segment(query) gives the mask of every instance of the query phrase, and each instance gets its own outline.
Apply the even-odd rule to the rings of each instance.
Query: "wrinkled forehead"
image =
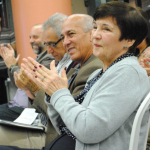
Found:
[[[61,32],[63,35],[69,32],[70,31],[78,31],[76,32],[80,31],[83,31],[83,26],[82,28],[83,20],[78,17],[75,18],[67,18],[64,23],[63,23]]]
[[[56,33],[54,29],[53,28],[49,28],[45,30],[44,33],[44,40],[47,41],[56,41],[58,38]]]

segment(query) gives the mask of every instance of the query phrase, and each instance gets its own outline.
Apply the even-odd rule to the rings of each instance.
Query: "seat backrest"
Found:
[[[141,124],[143,117],[144,114],[148,107],[149,107],[150,103],[150,92],[143,101],[138,109],[136,114],[135,117],[133,124],[132,129],[130,140],[129,150],[137,150],[138,146],[139,137]],[[146,137],[149,137],[148,136],[148,134],[150,122],[150,114],[149,117],[147,129],[147,133]],[[147,138],[146,139],[145,137],[144,145],[144,147],[145,145],[144,150],[146,150],[146,148]]]
[[[13,85],[11,81],[10,82],[10,78],[7,78],[7,80],[5,80],[5,83],[7,95],[7,102],[12,101],[10,100],[14,100],[14,97],[16,93],[17,89],[17,87]]]

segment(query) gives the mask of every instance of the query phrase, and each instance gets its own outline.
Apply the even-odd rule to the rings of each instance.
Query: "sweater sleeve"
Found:
[[[59,127],[60,125],[64,124],[62,120],[60,115],[59,114],[53,106],[53,105],[50,104],[52,103],[47,102],[45,98],[45,103],[47,104],[48,108],[47,109],[48,115],[50,119],[58,134],[60,134]]]
[[[14,77],[14,72],[21,70],[20,69],[20,67],[18,66],[14,66],[11,70],[11,72],[8,68],[8,75],[10,79],[14,86],[15,85],[16,87]]]
[[[133,122],[133,118],[131,119],[130,117],[138,107],[140,103],[145,97],[149,91],[149,83],[147,75],[142,72],[139,72],[131,66],[124,65],[114,69],[111,73],[104,74],[101,79],[95,83],[85,98],[82,105],[80,105],[76,102],[75,102],[68,89],[63,89],[59,90],[52,95],[51,100],[51,104],[54,108],[56,112],[58,112],[61,117],[63,121],[71,132],[77,137],[77,139],[84,143],[98,143],[104,140],[113,134],[117,130],[127,121],[131,123]],[[50,119],[57,127],[59,123],[54,116]]]
[[[61,117],[54,107],[53,106],[52,104],[46,101],[46,97],[45,99],[45,102],[48,107],[48,110],[47,108],[48,115],[53,125],[59,134],[60,134],[59,127],[59,126],[64,124],[64,123],[61,118]],[[62,89],[61,90],[60,89],[59,91],[61,94],[61,91],[62,90],[62,92],[65,91],[66,91],[65,94],[68,94],[69,93],[71,97],[71,94],[73,98],[73,96],[70,92],[69,89]],[[92,79],[93,75],[94,76],[92,73],[88,80]],[[98,75],[98,73],[100,70],[100,69],[96,71],[97,73]]]

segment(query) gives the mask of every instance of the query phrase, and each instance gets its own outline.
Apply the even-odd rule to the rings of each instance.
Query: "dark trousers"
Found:
[[[7,102],[7,96],[6,91],[5,80],[6,80],[8,76],[7,71],[7,69],[0,69],[0,104],[8,103]]]
[[[62,135],[61,135],[54,139],[48,146],[41,150],[75,150],[75,140],[74,140],[69,136],[65,134],[64,134]]]
[[[21,114],[24,109],[25,108],[19,107],[10,107],[9,109],[8,104],[3,104],[1,105],[0,106],[0,119],[1,119],[9,121],[13,121],[17,118],[18,118],[20,114]]]
[[[50,145],[49,145],[41,150],[75,150],[75,140],[74,140],[70,137],[65,134],[59,136],[51,142]],[[38,149],[26,149],[13,146],[0,146],[0,150],[40,150]]]
[[[14,146],[0,146],[0,150],[29,150],[31,149],[21,148]],[[36,150],[40,150],[38,149],[33,149]]]

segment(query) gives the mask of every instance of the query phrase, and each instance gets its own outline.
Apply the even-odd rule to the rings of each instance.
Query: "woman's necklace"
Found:
[[[98,75],[92,79],[87,82],[87,87],[86,85],[83,91],[82,90],[80,94],[75,97],[74,96],[75,101],[79,103],[80,105],[82,103],[87,93],[91,88],[97,81],[98,80],[99,80],[106,71],[115,64],[120,61],[127,57],[134,56],[132,53],[128,53],[128,52],[124,54],[115,60],[103,73],[103,68]]]

